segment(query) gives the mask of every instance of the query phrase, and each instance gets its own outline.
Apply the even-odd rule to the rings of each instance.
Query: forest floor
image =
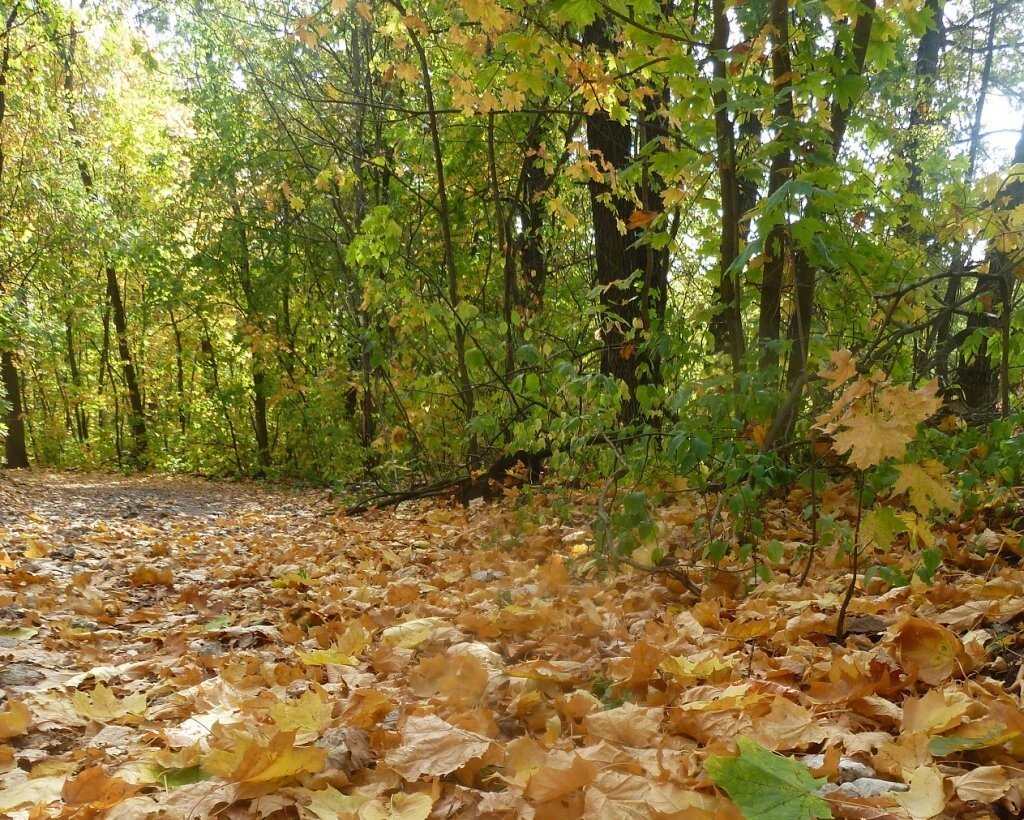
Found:
[[[174,477],[30,472],[0,475],[0,692],[0,815],[15,818],[533,818],[707,818],[754,817],[1019,817],[1024,803],[1024,712],[1021,707],[1020,622],[1024,617],[1024,572],[1018,566],[1019,539],[994,522],[970,521],[946,527],[947,560],[933,584],[860,590],[853,600],[845,642],[830,640],[850,570],[824,555],[800,587],[797,543],[807,538],[798,500],[782,500],[766,514],[787,552],[773,568],[775,580],[743,593],[744,574],[728,565],[695,576],[703,588],[700,601],[674,579],[630,570],[604,578],[586,572],[594,502],[543,494],[463,510],[442,501],[412,503],[359,517],[345,517],[327,493]],[[683,556],[694,547],[693,526],[716,502],[687,493],[658,512],[660,537]],[[847,786],[820,799],[805,764],[818,776]]]

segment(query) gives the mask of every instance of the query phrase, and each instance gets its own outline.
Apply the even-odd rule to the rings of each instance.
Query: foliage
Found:
[[[815,793],[825,780],[812,778],[805,765],[770,752],[749,739],[741,737],[737,742],[740,753],[736,758],[710,757],[705,763],[705,768],[711,778],[729,794],[730,798],[740,806],[745,817],[772,820],[799,817],[829,818],[833,816],[826,802]]]

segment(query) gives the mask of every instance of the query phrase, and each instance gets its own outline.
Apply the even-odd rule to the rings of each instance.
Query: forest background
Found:
[[[883,444],[854,468],[880,465],[916,435],[913,459],[936,475],[971,461],[974,478],[1015,484],[1024,451],[1015,437],[1022,361],[1019,302],[1024,218],[1023,11],[1012,0],[712,0],[645,2],[297,2],[218,0],[144,3],[7,0],[0,33],[0,331],[6,459],[9,466],[125,467],[372,484],[386,491],[484,469],[512,452],[549,465],[569,481],[624,471],[640,483],[685,476],[690,483],[740,485],[738,509],[756,510],[758,495],[807,475],[811,439],[848,435],[833,452],[857,454],[849,437]],[[896,385],[937,397],[885,446],[907,405],[877,400]],[[833,405],[837,389],[852,377],[856,393]],[[816,373],[831,353],[836,370],[826,383]],[[867,421],[845,424],[842,407]]]

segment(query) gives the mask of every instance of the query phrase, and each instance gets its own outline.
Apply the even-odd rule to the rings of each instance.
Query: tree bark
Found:
[[[989,276],[979,278],[974,293],[975,299],[981,303],[982,309],[968,317],[966,335],[979,331],[985,334],[976,352],[971,357],[962,357],[956,375],[970,416],[976,422],[987,422],[997,415],[996,402],[1002,399],[1001,415],[1008,413],[1009,385],[1008,359],[1011,311],[1016,279],[1014,272],[1019,260],[1010,253],[999,250],[991,240],[985,257]],[[1024,181],[1017,179],[1009,183],[989,206],[1008,213],[1024,205]],[[997,332],[1003,333],[1002,358],[999,365],[992,361],[988,346],[988,336]],[[1013,159],[1012,165],[1024,164],[1024,128],[1022,128]]]
[[[716,312],[710,327],[717,352],[729,352],[734,373],[739,371],[745,346],[742,322],[740,273],[732,268],[740,252],[740,220],[742,215],[740,189],[736,168],[735,130],[727,108],[728,98],[725,86],[727,79],[727,66],[724,56],[728,49],[730,26],[723,0],[712,0],[713,32],[711,48],[715,86],[712,96],[715,109],[716,153],[721,202],[719,282],[715,290]]]
[[[773,121],[776,143],[769,171],[768,196],[777,193],[793,176],[792,146],[796,125],[794,114],[791,59],[789,37],[789,12],[787,0],[771,0],[770,19],[772,30],[772,49],[771,60],[775,102]],[[765,370],[777,367],[779,358],[778,348],[781,332],[781,309],[785,262],[790,251],[791,241],[788,223],[783,215],[782,220],[770,229],[764,243],[764,260],[759,309],[758,338],[761,351],[760,367]]]
[[[642,349],[638,331],[648,328],[650,317],[642,315],[642,275],[645,269],[644,249],[636,246],[634,232],[621,233],[620,226],[627,223],[634,208],[626,197],[619,195],[605,179],[623,171],[632,160],[633,131],[630,125],[617,122],[599,108],[585,118],[588,148],[601,173],[602,180],[588,180],[595,249],[597,282],[600,289],[602,332],[601,373],[625,384],[627,394],[620,408],[620,421],[631,424],[637,417],[640,408],[636,395],[637,387],[650,377],[651,367],[648,356]],[[612,49],[612,39],[606,23],[599,19],[585,28],[584,43],[604,53]]]
[[[65,336],[69,369],[73,388],[71,400],[74,414],[76,435],[80,443],[86,444],[89,438],[88,421],[88,415],[82,405],[82,384],[81,375],[74,343],[74,332],[72,314],[68,313],[65,317]]]
[[[5,444],[6,467],[11,468],[27,468],[29,463],[26,440],[21,380],[14,354],[9,350],[3,350],[0,354],[0,368],[5,395],[10,406],[5,418],[7,432]]]
[[[106,277],[106,290],[108,302],[111,308],[116,337],[118,352],[122,367],[122,373],[128,395],[131,414],[129,422],[133,443],[132,459],[136,467],[145,467],[148,461],[148,445],[145,413],[138,376],[132,357],[128,340],[128,331],[126,313],[116,269],[109,264],[105,267]]]

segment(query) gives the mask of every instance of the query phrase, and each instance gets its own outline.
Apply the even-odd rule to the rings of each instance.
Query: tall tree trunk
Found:
[[[803,379],[808,358],[809,342],[817,279],[817,272],[805,250],[799,249],[794,255],[794,308],[789,331],[791,346],[787,383],[792,387]],[[876,0],[862,0],[860,13],[853,26],[852,50],[849,59],[851,63],[847,76],[852,77],[862,76],[873,23]],[[833,161],[838,157],[842,148],[846,131],[855,101],[851,100],[844,106],[833,96],[830,123],[831,136],[829,156]],[[840,65],[846,57],[837,46]]]
[[[955,343],[950,332],[955,307],[960,301],[965,263],[970,250],[960,247],[954,258],[942,304],[944,304],[934,327],[936,374],[942,387],[946,387],[949,382],[949,362]],[[994,57],[996,31],[1002,7],[1000,3],[992,1],[986,37],[986,43],[968,151],[968,167],[965,181],[968,186],[973,184],[982,142],[982,127],[984,110],[990,88]]]
[[[627,198],[615,190],[604,178],[613,178],[632,162],[633,131],[631,125],[618,122],[600,108],[585,117],[588,148],[601,173],[602,181],[588,180],[588,187],[591,204],[597,275],[602,311],[602,349],[600,367],[602,373],[622,382],[626,386],[627,395],[621,406],[620,419],[624,424],[634,421],[638,414],[637,387],[650,377],[651,365],[641,348],[638,330],[648,327],[650,317],[642,315],[642,279],[646,264],[644,249],[635,245],[636,235],[633,231],[620,232],[620,225],[627,224],[634,208]],[[585,28],[584,42],[604,54],[611,50],[613,43],[606,23],[599,19]]]
[[[1009,397],[1008,370],[1009,337],[1012,300],[1016,279],[1014,272],[1020,260],[1012,254],[998,249],[994,241],[990,241],[986,257],[987,276],[979,277],[974,294],[982,309],[972,313],[967,322],[966,336],[978,330],[985,334],[977,350],[972,356],[961,358],[956,378],[963,393],[964,401],[974,421],[985,422],[995,417],[997,400],[1002,399],[1001,415],[1007,414]],[[1018,178],[1008,183],[989,207],[1007,213],[1024,206],[1024,182]],[[992,361],[987,338],[998,331],[1002,332],[1002,359],[999,365]],[[1024,164],[1024,128],[1022,128],[1013,159],[1012,165]]]
[[[133,441],[132,460],[136,467],[145,467],[148,461],[148,448],[145,413],[139,379],[130,351],[126,312],[116,269],[109,259],[105,265],[106,291],[107,302],[112,312],[119,356],[122,366],[122,373],[128,395],[131,414],[129,421]],[[74,84],[74,69],[78,30],[72,25],[65,47],[55,38],[55,42],[62,55],[64,66],[64,88],[71,132],[76,141],[79,135],[79,129],[73,106]],[[89,197],[96,198],[94,181],[91,170],[85,160],[80,155],[76,161],[80,179],[84,190]]]
[[[419,34],[413,26],[407,26],[406,31],[419,59],[427,116],[427,127],[430,137],[433,154],[438,205],[437,211],[440,224],[443,255],[448,288],[448,298],[454,319],[455,356],[459,390],[464,416],[468,425],[475,418],[475,398],[466,360],[466,327],[459,311],[460,299],[459,278],[451,225],[451,217],[439,123],[433,92],[432,77],[426,52]],[[468,455],[470,463],[477,460],[475,437],[471,436]],[[404,18],[407,12],[400,0],[392,0],[392,4]]]
[[[145,467],[148,461],[148,449],[146,419],[138,375],[132,357],[128,340],[128,331],[126,313],[116,269],[108,264],[105,269],[107,297],[112,313],[119,357],[121,361],[123,377],[128,395],[131,416],[129,422],[133,442],[132,461],[137,467]]]
[[[713,32],[711,47],[715,85],[712,96],[715,108],[716,154],[721,202],[719,282],[715,290],[716,313],[710,327],[717,352],[729,351],[734,372],[739,371],[745,346],[741,310],[741,288],[739,271],[732,269],[740,251],[741,196],[736,167],[735,129],[727,108],[728,96],[726,91],[727,67],[725,56],[728,50],[730,27],[723,0],[712,0]]]
[[[178,404],[177,411],[180,432],[183,437],[187,434],[188,416],[186,406],[184,376],[184,354],[182,333],[173,310],[169,310],[169,314],[175,345],[175,353],[176,379],[175,384]]]
[[[8,467],[19,468],[29,467],[21,383],[16,354],[5,345],[0,352],[2,363],[2,381],[10,408],[5,418],[7,430],[5,441],[6,462]],[[6,16],[3,33],[3,47],[0,53],[0,193],[2,188],[5,159],[3,136],[3,125],[6,114],[7,97],[6,92],[11,53],[10,34],[16,21],[20,3],[14,2]],[[0,278],[0,296],[2,296],[8,284]],[[0,209],[0,228],[3,227],[4,212]]]
[[[82,405],[83,395],[81,375],[74,343],[73,317],[70,311],[65,317],[65,334],[69,371],[71,376],[72,388],[71,402],[73,406],[76,436],[79,442],[83,444],[87,443],[89,438],[88,423],[88,414]]]
[[[789,10],[787,0],[772,0],[770,10],[772,41],[771,61],[775,101],[773,116],[773,126],[775,133],[775,147],[770,166],[767,197],[776,194],[793,176],[792,150],[796,127],[793,98],[791,57],[789,35]],[[784,214],[779,223],[772,226],[764,242],[764,260],[759,309],[758,338],[761,351],[760,364],[761,369],[771,369],[778,365],[778,346],[781,336],[781,307],[785,265],[792,243],[787,219]]]
[[[262,476],[271,464],[269,429],[267,414],[267,381],[265,367],[259,345],[254,343],[250,345],[251,365],[251,379],[253,394],[253,427],[257,450],[258,475]],[[258,304],[252,273],[248,233],[237,192],[232,191],[232,209],[237,225],[239,240],[239,279],[246,302],[246,320],[257,330],[262,333],[267,333]]]

